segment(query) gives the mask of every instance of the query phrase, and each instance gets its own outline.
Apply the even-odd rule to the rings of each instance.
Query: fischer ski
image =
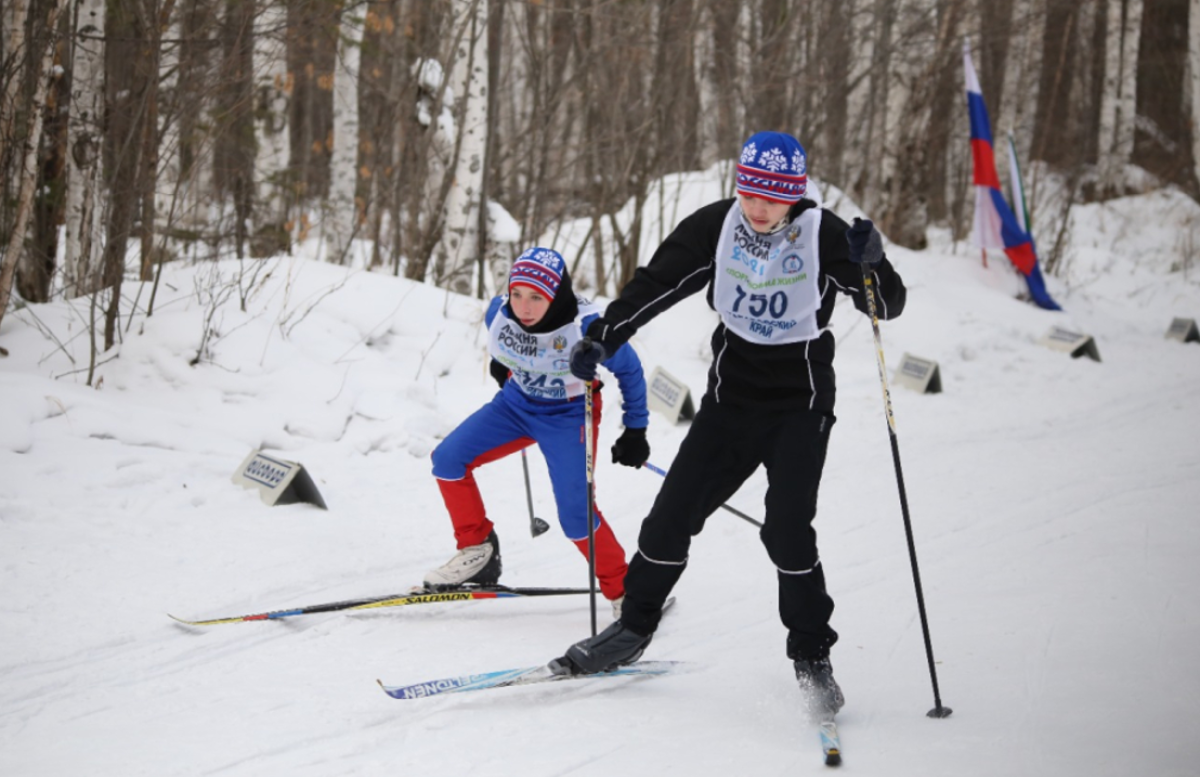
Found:
[[[589,588],[546,588],[510,587],[499,585],[464,585],[453,588],[434,591],[416,587],[408,593],[347,600],[244,615],[240,615],[198,620],[188,620],[168,614],[173,619],[186,625],[199,626],[254,621],[276,620],[302,615],[353,610],[360,610],[408,605],[429,604],[487,599],[496,599],[588,594]]]
[[[611,677],[636,676],[651,676],[681,671],[689,664],[677,661],[639,661],[605,672],[586,674],[557,673],[551,664],[454,677],[402,686],[386,686],[381,679],[376,681],[390,697],[400,699],[423,698],[429,696],[505,687],[571,680]],[[665,614],[674,606],[676,598],[672,595],[664,603],[661,611]]]
[[[448,678],[400,686],[385,685],[381,680],[377,681],[387,695],[396,699],[413,699],[455,693],[552,682],[638,676],[655,676],[679,671],[687,665],[683,662],[671,661],[643,661],[633,663],[604,672],[589,674],[557,673],[550,664]]]
[[[819,722],[819,734],[825,759],[825,764],[829,766],[836,766],[841,764],[841,748],[837,725],[833,716],[826,716]]]

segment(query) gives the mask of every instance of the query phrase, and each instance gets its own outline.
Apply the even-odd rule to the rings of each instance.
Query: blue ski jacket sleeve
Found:
[[[491,301],[485,315],[485,322],[484,326],[485,330],[489,328],[503,304],[503,297],[499,296],[495,296]]]

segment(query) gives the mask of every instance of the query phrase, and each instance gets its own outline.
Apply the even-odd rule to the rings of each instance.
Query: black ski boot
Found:
[[[832,717],[844,706],[844,696],[833,675],[830,660],[826,658],[809,660],[799,659],[794,661],[795,675],[800,688],[804,695],[810,714],[816,717]]]
[[[620,621],[616,621],[598,635],[578,642],[570,647],[565,655],[551,662],[551,666],[556,674],[595,674],[637,661],[651,641],[653,635],[641,635],[623,626]]]

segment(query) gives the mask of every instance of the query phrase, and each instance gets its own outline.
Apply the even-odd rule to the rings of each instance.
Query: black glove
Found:
[[[604,360],[607,355],[604,348],[600,343],[592,341],[586,337],[574,345],[569,355],[571,373],[579,379],[590,382],[595,379],[598,365]]]
[[[489,372],[500,388],[503,388],[509,376],[509,369],[504,365],[492,358],[489,367]]]
[[[650,453],[650,447],[646,439],[646,428],[627,428],[612,446],[613,463],[618,463],[628,467],[639,468],[648,461]]]
[[[846,232],[846,238],[849,244],[849,260],[867,268],[873,268],[881,263],[883,256],[883,248],[880,236],[870,220],[855,218],[853,224]]]

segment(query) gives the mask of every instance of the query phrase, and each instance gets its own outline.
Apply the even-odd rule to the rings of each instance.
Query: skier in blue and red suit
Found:
[[[461,423],[432,453],[433,471],[454,526],[459,551],[449,562],[425,575],[425,585],[433,590],[468,583],[497,584],[501,571],[500,545],[473,475],[474,469],[536,443],[546,458],[561,527],[568,537],[587,558],[588,489],[585,458],[585,382],[570,374],[569,355],[601,309],[574,293],[563,257],[551,249],[536,247],[525,251],[514,263],[508,279],[508,295],[494,298],[486,314],[492,375],[502,387],[492,400]],[[624,431],[612,448],[613,462],[637,468],[648,460],[646,386],[641,363],[633,349],[625,343],[602,362],[615,375],[621,391]],[[627,567],[625,552],[597,507],[594,524],[596,571],[600,589],[619,616]],[[602,404],[599,380],[593,380],[593,446],[597,440]]]

